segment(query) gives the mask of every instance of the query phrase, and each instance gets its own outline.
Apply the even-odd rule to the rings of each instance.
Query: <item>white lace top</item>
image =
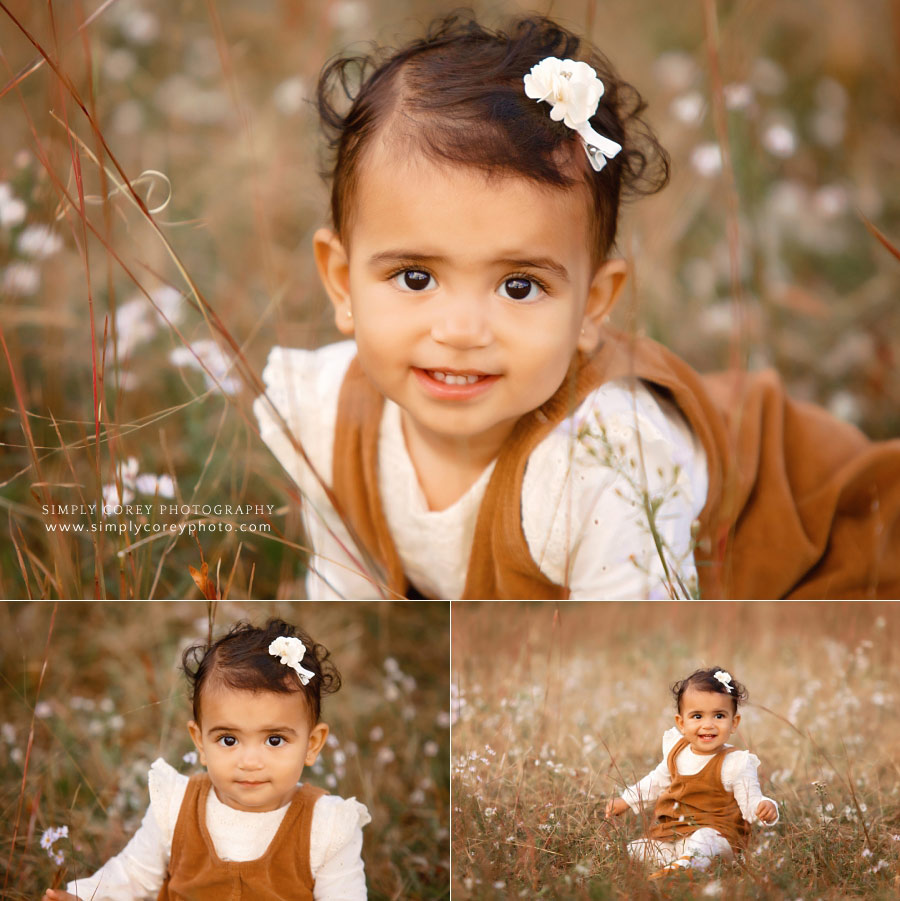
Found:
[[[86,901],[142,901],[155,899],[165,879],[175,827],[189,779],[161,759],[157,759],[151,766],[148,777],[150,804],[140,827],[126,847],[89,878],[77,879],[68,884],[67,891]],[[366,807],[352,798],[323,795],[314,806],[310,837],[310,867],[315,880],[314,897],[317,901],[359,901],[367,897],[363,864],[361,857],[362,829],[371,819]],[[274,837],[289,807],[261,813],[240,811],[229,807],[219,801],[214,791],[209,791],[206,807],[206,824],[217,854],[222,860],[237,861],[253,860],[263,855]]]
[[[778,813],[773,823],[765,823],[757,818],[756,809],[762,800],[771,800],[778,811],[778,804],[761,794],[757,773],[760,762],[758,757],[746,750],[738,750],[726,755],[722,765],[721,776],[724,790],[734,795],[744,819],[749,823],[759,823],[764,826],[774,826],[778,821]],[[668,768],[668,754],[683,736],[675,726],[664,732],[662,743],[663,756],[660,764],[636,784],[627,788],[621,795],[635,813],[639,813],[642,803],[655,802],[662,791],[669,787],[671,780]],[[710,755],[697,754],[688,746],[675,757],[675,766],[680,775],[693,775],[700,772],[710,761]]]
[[[658,547],[649,527],[643,493],[656,506],[655,523],[668,567],[686,582],[696,578],[692,550],[691,526],[705,504],[707,489],[706,459],[700,445],[678,411],[640,385],[634,390],[621,381],[601,385],[534,450],[527,464],[521,497],[522,523],[528,546],[541,571],[554,583],[569,585],[571,599],[668,598]],[[462,594],[478,511],[494,465],[490,464],[462,498],[444,510],[430,511],[405,446],[399,407],[387,400],[383,414],[378,447],[379,489],[387,522],[408,578],[423,594],[437,598],[458,598]],[[268,397],[302,444],[319,475],[330,485],[338,396],[344,375],[355,353],[355,344],[348,340],[311,351],[273,347],[263,375]],[[313,552],[306,584],[309,598],[377,598],[378,591],[345,550],[354,546],[318,483],[285,434],[272,407],[261,397],[253,404],[263,438],[306,496],[305,517]]]

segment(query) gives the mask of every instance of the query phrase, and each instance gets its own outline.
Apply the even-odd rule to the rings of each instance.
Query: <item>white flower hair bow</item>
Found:
[[[269,654],[280,658],[280,662],[292,668],[297,674],[302,685],[307,685],[316,674],[302,666],[302,661],[306,652],[305,645],[297,637],[281,636],[272,641],[268,648]]]
[[[726,671],[719,670],[714,673],[714,678],[724,685],[727,689],[729,693],[733,692],[734,688],[732,684],[732,676]]]
[[[550,103],[552,107],[550,115],[554,121],[561,121],[579,134],[584,142],[589,160],[594,170],[601,171],[606,164],[606,160],[615,157],[622,149],[621,145],[601,135],[592,128],[588,120],[595,114],[604,90],[603,82],[598,78],[594,69],[585,62],[548,57],[533,67],[524,77],[525,94],[530,98]]]

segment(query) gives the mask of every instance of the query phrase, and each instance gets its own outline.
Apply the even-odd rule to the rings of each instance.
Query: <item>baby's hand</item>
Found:
[[[42,901],[81,901],[77,896],[60,889],[47,889],[42,898]]]
[[[777,810],[775,804],[768,800],[762,800],[759,804],[756,810],[756,815],[759,820],[765,823],[773,823],[777,818]]]
[[[630,809],[629,806],[625,800],[621,798],[616,798],[609,801],[606,806],[605,813],[605,817],[617,816],[625,812]]]

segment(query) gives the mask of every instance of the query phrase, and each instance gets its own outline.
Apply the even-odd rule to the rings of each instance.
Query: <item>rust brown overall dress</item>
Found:
[[[748,843],[750,830],[733,795],[724,790],[721,773],[726,756],[737,748],[725,748],[717,752],[698,773],[691,775],[679,774],[675,758],[690,744],[686,738],[681,738],[668,753],[667,764],[671,780],[669,787],[660,794],[654,810],[654,822],[648,834],[651,839],[663,842],[672,842],[684,838],[702,828],[713,828],[726,838],[734,851],[742,850]]]
[[[531,556],[522,526],[521,499],[525,467],[534,448],[598,386],[613,379],[636,380],[675,403],[704,448],[708,469],[708,490],[694,553],[702,598],[815,599],[900,597],[900,440],[872,443],[856,428],[835,419],[820,408],[788,399],[775,372],[699,374],[664,346],[605,329],[601,346],[591,357],[577,355],[563,384],[544,405],[520,418],[501,451],[480,505],[462,598],[565,599],[569,588],[549,581]],[[347,371],[339,397],[333,456],[333,501],[363,557],[365,567],[385,597],[408,597],[413,588],[406,578],[384,514],[378,488],[378,438],[384,401],[355,358]]]
[[[314,804],[326,791],[306,784],[298,789],[277,831],[265,853],[255,860],[238,862],[221,860],[217,855],[206,824],[205,810],[211,782],[207,773],[191,776],[179,813],[174,832],[167,878],[158,895],[158,901],[313,901],[314,882],[309,861],[310,834]]]

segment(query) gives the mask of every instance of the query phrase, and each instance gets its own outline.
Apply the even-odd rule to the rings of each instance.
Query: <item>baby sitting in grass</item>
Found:
[[[663,760],[653,771],[606,805],[606,818],[617,816],[630,808],[638,813],[645,802],[656,802],[648,837],[629,842],[629,855],[660,867],[648,878],[657,879],[679,874],[690,868],[705,870],[718,856],[729,860],[747,846],[751,823],[758,822],[773,826],[779,819],[776,803],[762,795],[756,771],[761,761],[753,754],[727,744],[727,739],[735,732],[741,719],[737,706],[748,697],[745,688],[719,667],[698,670],[672,686],[676,704],[675,726],[663,733]]]

